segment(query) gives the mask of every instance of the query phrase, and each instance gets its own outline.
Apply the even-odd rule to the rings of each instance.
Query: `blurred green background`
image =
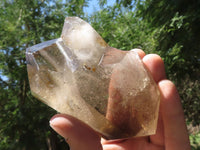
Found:
[[[33,150],[37,149],[42,150],[68,150],[69,148],[65,141],[52,130],[49,126],[49,120],[56,112],[34,98],[31,94],[27,77],[25,53],[26,48],[41,42],[56,38],[60,36],[65,16],[78,16],[90,23],[105,40],[110,46],[125,50],[129,50],[135,48],[143,49],[146,53],[155,53],[160,55],[164,60],[168,78],[175,83],[179,91],[181,97],[190,136],[191,145],[193,150],[200,150],[200,74],[200,0],[194,0],[115,0],[111,1],[103,0],[1,0],[0,3],[0,150]]]

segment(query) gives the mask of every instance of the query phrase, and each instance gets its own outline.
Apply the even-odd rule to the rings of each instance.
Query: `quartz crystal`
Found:
[[[32,94],[37,98],[56,110],[61,113],[70,115],[84,122],[107,139],[115,139],[132,137],[145,136],[155,134],[158,116],[160,97],[158,88],[152,77],[143,64],[139,56],[134,51],[123,51],[109,46],[102,38],[88,23],[77,17],[67,17],[65,21],[61,36],[60,38],[41,43],[28,48],[26,52],[28,75]]]

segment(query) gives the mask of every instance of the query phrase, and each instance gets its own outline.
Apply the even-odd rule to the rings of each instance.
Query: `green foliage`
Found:
[[[148,52],[153,48],[154,39],[152,38],[153,34],[151,33],[152,31],[149,27],[148,29],[148,24],[144,21],[142,21],[139,17],[135,16],[135,13],[131,10],[127,8],[121,6],[117,4],[116,4],[112,7],[108,7],[103,9],[92,16],[91,16],[89,21],[90,21],[92,25],[110,46],[115,47],[119,49],[125,50],[129,50],[135,48],[140,48]]]
[[[200,132],[199,133],[192,135],[190,135],[189,139],[190,137],[190,141],[192,149],[193,150],[200,150]]]
[[[131,9],[129,8],[133,8],[134,4],[133,6],[133,0],[115,0],[115,3],[119,5],[121,7],[125,7]],[[107,0],[99,0],[99,4],[102,8],[107,4]]]
[[[84,17],[83,7],[87,7],[88,6],[88,2],[85,0],[66,0],[66,4],[68,4],[64,7],[66,7],[66,12],[68,12],[68,16],[73,16]]]
[[[191,80],[188,76],[181,80],[181,81],[178,88],[180,95],[182,99],[182,103],[184,108],[185,108],[184,110],[187,120],[188,121],[194,125],[194,126],[199,125],[200,115],[199,117],[200,109],[200,104],[199,99],[200,101],[200,95],[199,91],[200,87],[200,81],[196,79]]]

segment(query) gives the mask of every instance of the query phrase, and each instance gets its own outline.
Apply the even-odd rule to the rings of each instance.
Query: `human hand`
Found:
[[[157,130],[155,135],[145,137],[135,138],[131,138],[123,140],[107,140],[101,139],[99,135],[89,127],[83,123],[76,119],[70,116],[61,114],[56,115],[50,120],[50,124],[53,129],[66,139],[67,142],[72,150],[190,150],[190,145],[186,126],[184,116],[183,110],[181,104],[179,95],[174,84],[170,81],[165,79],[166,78],[165,73],[164,64],[162,60],[158,55],[152,54],[147,55],[142,51],[138,49],[134,50],[139,54],[145,65],[150,71],[160,90],[161,96],[160,110],[159,114],[158,125]]]

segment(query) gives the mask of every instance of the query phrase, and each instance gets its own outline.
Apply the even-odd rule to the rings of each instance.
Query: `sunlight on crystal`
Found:
[[[145,68],[138,55],[132,51],[123,51],[110,47],[102,38],[88,23],[77,17],[66,17],[62,33],[61,38],[48,41],[28,48],[26,52],[27,63],[27,67],[31,91],[34,96],[59,112],[67,114],[77,118],[87,124],[96,131],[100,133],[104,137],[108,139],[115,139],[132,137],[145,136],[155,134],[157,125],[160,98],[160,94],[157,86],[150,74]]]

